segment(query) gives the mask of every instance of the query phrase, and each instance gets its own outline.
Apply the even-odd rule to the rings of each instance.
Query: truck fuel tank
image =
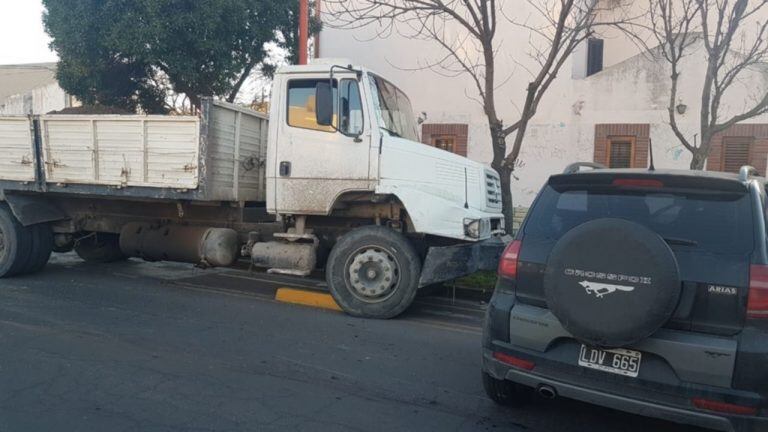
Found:
[[[314,270],[316,264],[317,242],[310,243],[300,242],[278,241],[272,241],[270,242],[258,242],[251,245],[248,251],[254,266],[268,268],[268,272],[273,273],[307,276]]]
[[[238,259],[239,245],[237,232],[231,229],[222,228],[170,225],[155,225],[143,223],[129,223],[122,228],[120,236],[120,247],[123,253],[128,256],[142,258],[149,261],[167,261],[191,263],[206,267],[225,267],[230,266]]]

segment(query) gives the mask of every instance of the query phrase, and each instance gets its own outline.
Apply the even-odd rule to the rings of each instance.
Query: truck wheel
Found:
[[[505,406],[513,406],[525,404],[532,401],[534,392],[532,388],[526,387],[509,381],[496,379],[484,371],[482,375],[483,386],[487,396],[497,404]]]
[[[32,247],[32,237],[30,229],[21,225],[12,213],[6,204],[0,202],[0,278],[14,276],[22,273],[28,261]]]
[[[119,235],[110,233],[95,233],[95,234],[77,242],[74,249],[77,255],[86,262],[93,263],[107,263],[119,261],[127,259],[120,249],[119,244]]]
[[[49,224],[39,224],[28,227],[31,235],[32,244],[28,260],[24,268],[20,273],[29,274],[40,272],[45,266],[49,260],[52,252],[54,243],[52,230]]]
[[[331,251],[326,268],[326,278],[332,295],[341,308],[350,315],[367,318],[388,319],[399,315],[409,307],[416,295],[421,269],[421,263],[418,255],[412,246],[404,236],[388,228],[377,226],[366,226],[355,230],[341,237]]]

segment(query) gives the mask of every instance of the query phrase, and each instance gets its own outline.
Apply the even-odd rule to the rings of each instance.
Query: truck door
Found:
[[[281,214],[327,214],[336,198],[344,192],[373,190],[374,186],[370,173],[370,153],[371,139],[370,126],[364,113],[362,91],[363,87],[354,75],[338,75],[333,84],[334,113],[332,126],[322,126],[318,124],[316,114],[316,88],[319,83],[328,83],[328,75],[308,79],[305,75],[293,78],[289,75],[283,83],[284,109],[278,130],[279,136],[276,140],[275,177],[275,210]]]

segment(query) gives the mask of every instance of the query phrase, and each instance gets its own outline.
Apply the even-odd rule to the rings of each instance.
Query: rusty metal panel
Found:
[[[34,144],[30,120],[26,117],[0,117],[0,180],[6,180],[28,182],[35,182],[35,167]]]
[[[231,104],[215,101],[212,105],[211,122],[208,134],[209,142],[208,175],[211,199],[246,201],[266,201],[266,174],[264,164],[266,157],[268,119],[266,115]]]
[[[239,182],[240,196],[246,197],[247,200],[266,201],[265,190],[266,168],[265,164],[267,151],[267,140],[268,120],[259,117],[249,116],[243,116],[241,124],[239,159],[240,163]]]
[[[235,179],[236,121],[239,116],[236,111],[213,105],[208,134],[209,139],[208,170],[207,177],[209,188],[213,194],[223,200],[236,200]]]

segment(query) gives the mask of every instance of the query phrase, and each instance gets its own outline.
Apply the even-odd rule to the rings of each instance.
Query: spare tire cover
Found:
[[[550,255],[544,278],[544,285],[548,306],[567,331],[586,344],[607,347],[618,347],[634,343],[649,336],[669,320],[679,300],[681,289],[681,283],[676,259],[668,245],[658,234],[639,224],[619,219],[598,219],[573,228],[557,242]]]

